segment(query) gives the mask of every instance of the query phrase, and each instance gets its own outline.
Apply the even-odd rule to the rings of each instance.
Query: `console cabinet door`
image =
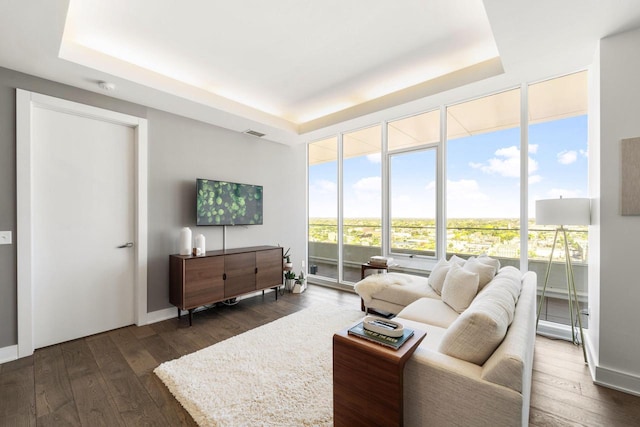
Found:
[[[248,253],[228,254],[224,256],[224,269],[226,276],[224,288],[225,298],[229,298],[254,291],[255,290],[256,276],[255,272],[256,264],[256,252],[246,252]]]
[[[256,285],[255,289],[258,290],[281,285],[283,282],[283,256],[282,248],[275,248],[273,249],[265,250],[256,252],[256,265],[257,269],[256,278]]]
[[[224,282],[223,278],[224,268],[224,257],[220,256],[196,258],[184,260],[184,309],[192,308],[208,304],[214,301],[218,301],[224,299]]]

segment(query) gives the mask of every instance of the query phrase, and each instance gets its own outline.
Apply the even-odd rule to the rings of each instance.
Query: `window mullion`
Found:
[[[526,83],[522,83],[520,93],[521,105],[520,128],[521,132],[520,187],[520,270],[525,273],[528,269],[528,174],[529,166],[528,161],[529,155],[528,132],[529,125],[528,120],[528,87]]]
[[[337,263],[338,283],[342,283],[344,279],[343,264],[343,250],[344,234],[343,218],[344,220],[343,209],[344,204],[343,201],[343,162],[344,158],[343,147],[343,134],[339,132],[338,137],[338,151],[337,149],[338,158],[337,171],[338,175],[337,179],[338,183],[337,188],[337,213],[338,217],[337,226],[337,233],[338,231],[337,242],[338,247],[337,254]]]
[[[446,146],[447,124],[447,115],[446,106],[442,105],[440,108],[440,140],[438,144],[437,153],[436,178],[436,254],[436,258],[439,259],[446,257],[446,197],[446,172],[445,168],[446,162]]]
[[[389,256],[390,252],[390,200],[389,181],[390,177],[388,151],[388,124],[383,121],[382,126],[381,169],[381,174],[382,178],[381,182],[382,188],[381,187],[382,195],[381,200],[382,204],[381,233],[381,250],[383,255]]]

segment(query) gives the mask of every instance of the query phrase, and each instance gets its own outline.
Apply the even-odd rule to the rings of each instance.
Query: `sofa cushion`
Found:
[[[434,267],[431,272],[429,276],[428,282],[432,289],[439,295],[441,295],[443,284],[451,265],[456,264],[460,266],[464,265],[466,261],[463,259],[453,254],[447,262],[446,258],[442,258]]]
[[[477,294],[479,298],[484,292],[494,288],[502,288],[509,292],[513,296],[514,303],[517,302],[522,288],[521,274],[519,270],[512,266],[508,266],[501,269],[495,277],[482,291]]]
[[[516,304],[512,294],[506,287],[500,286],[491,286],[490,288],[480,294],[477,295],[478,304],[481,302],[486,300],[490,304],[494,304],[502,308],[506,314],[508,319],[507,326],[511,324],[513,320],[515,312],[515,306]]]
[[[483,263],[476,258],[475,259],[467,261],[464,265],[463,269],[466,271],[478,274],[479,278],[478,290],[483,289],[494,277],[497,271],[492,265]]]
[[[500,271],[501,266],[500,262],[498,259],[492,258],[486,255],[481,255],[476,259],[480,262],[490,265],[494,267],[496,272]]]
[[[479,275],[473,272],[467,271],[455,263],[451,266],[445,278],[442,290],[442,301],[459,313],[461,313],[468,308],[476,295],[478,289],[479,279]]]
[[[402,324],[406,328],[424,331],[427,333],[424,339],[420,344],[419,347],[428,349],[436,353],[446,329],[441,327],[423,323],[397,316],[393,320]]]
[[[504,290],[498,289],[494,291],[488,289],[473,301],[470,307],[461,314],[448,328],[439,347],[440,352],[481,366],[488,359],[505,337],[509,325],[513,319],[515,308],[515,303],[510,293]]]
[[[481,377],[486,380],[512,389],[524,393],[531,376],[531,371],[527,371],[527,367],[531,367],[535,337],[536,285],[536,278],[535,273],[529,272],[522,277],[522,290],[519,297],[518,304],[514,319],[505,338],[484,365]]]
[[[424,277],[401,273],[395,273],[391,272],[386,274],[373,274],[358,282],[353,288],[363,300],[366,306],[370,305],[372,299],[376,299],[390,302],[397,305],[406,306],[418,299],[423,297],[436,298],[440,298],[428,284],[428,279]]]
[[[444,328],[448,327],[456,320],[459,315],[455,310],[441,300],[429,298],[421,298],[406,307],[398,313],[398,317]]]

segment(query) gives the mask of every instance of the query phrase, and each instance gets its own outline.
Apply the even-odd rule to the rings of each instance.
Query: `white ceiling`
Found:
[[[516,73],[554,62],[577,68],[589,64],[599,38],[640,26],[640,0],[537,0],[405,0],[393,2],[386,0],[269,0],[191,0],[187,3],[164,0],[0,0],[0,66],[100,93],[96,81],[112,81],[117,87],[107,95],[201,120],[238,131],[253,129],[267,134],[264,139],[287,143],[301,141],[300,133],[379,109],[427,96],[431,82],[462,73],[481,79],[505,73]],[[460,84],[473,82],[473,78],[453,80]]]

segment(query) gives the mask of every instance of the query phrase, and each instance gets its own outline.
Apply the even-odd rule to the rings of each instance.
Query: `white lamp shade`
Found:
[[[536,200],[536,225],[590,225],[590,199],[586,198],[560,198],[558,199]]]

